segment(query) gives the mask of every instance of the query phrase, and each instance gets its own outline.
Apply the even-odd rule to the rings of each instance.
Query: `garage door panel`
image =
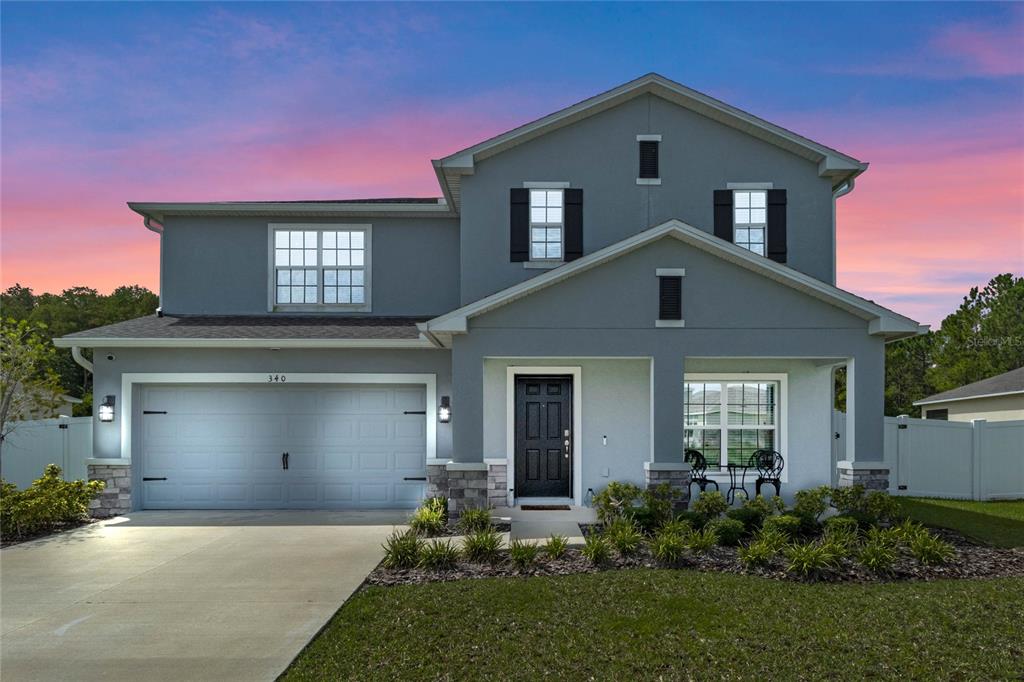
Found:
[[[361,508],[412,507],[423,497],[424,483],[402,479],[425,476],[425,415],[403,415],[404,410],[422,411],[426,403],[422,386],[273,386],[243,387],[144,387],[141,401],[146,408],[168,413],[142,415],[142,476],[168,478],[164,481],[143,482],[143,505],[152,508]],[[289,469],[283,470],[281,454],[289,452]]]
[[[350,483],[324,483],[324,501],[326,505],[347,505],[355,501],[354,489],[354,485]]]
[[[329,451],[324,453],[324,470],[326,473],[351,471],[354,466],[354,453],[346,452]]]

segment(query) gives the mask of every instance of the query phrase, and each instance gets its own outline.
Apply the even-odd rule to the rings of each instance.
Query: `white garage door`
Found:
[[[425,389],[421,385],[344,385],[240,386],[156,386],[143,388],[141,415],[142,506],[150,509],[413,508],[423,496],[426,458],[425,433]]]

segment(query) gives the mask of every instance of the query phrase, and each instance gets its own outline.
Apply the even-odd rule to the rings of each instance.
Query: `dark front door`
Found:
[[[571,488],[572,436],[572,377],[543,377],[521,376],[516,378],[515,403],[515,496],[520,497],[569,497]]]

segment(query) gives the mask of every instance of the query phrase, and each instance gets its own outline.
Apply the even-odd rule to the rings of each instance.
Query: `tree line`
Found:
[[[152,314],[159,305],[159,297],[147,288],[138,285],[122,286],[105,295],[90,287],[72,287],[58,294],[46,293],[36,294],[29,288],[16,284],[0,293],[0,313],[5,327],[13,333],[19,322],[25,322],[32,331],[48,340],[68,334]],[[40,355],[40,376],[54,375],[65,394],[83,399],[83,404],[74,406],[74,416],[87,416],[92,414],[92,377],[72,359],[70,349],[56,349],[52,352]],[[82,349],[83,355],[91,359],[91,349]]]

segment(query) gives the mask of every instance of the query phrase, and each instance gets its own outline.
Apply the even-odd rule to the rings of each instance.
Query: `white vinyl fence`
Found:
[[[22,422],[3,442],[0,454],[0,472],[4,480],[15,484],[20,488],[24,488],[41,475],[45,466],[52,463],[61,466],[66,480],[83,479],[87,477],[85,460],[92,456],[92,417],[87,417],[46,419]]]
[[[884,419],[884,456],[890,470],[890,493],[905,495],[985,500],[1024,498],[1024,421],[988,422],[980,419],[971,423],[918,419],[903,416]]]

